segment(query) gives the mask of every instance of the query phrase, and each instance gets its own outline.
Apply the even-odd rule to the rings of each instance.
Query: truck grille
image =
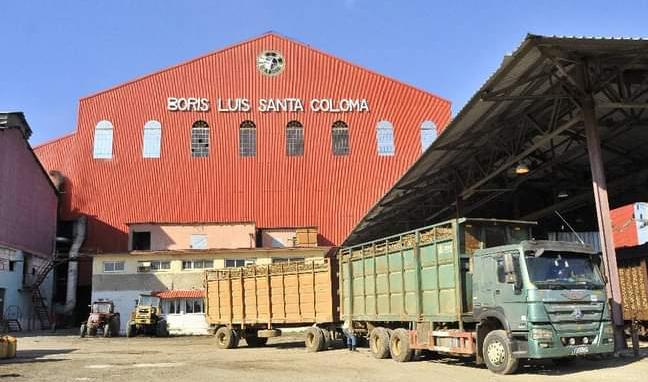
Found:
[[[569,302],[564,303],[545,303],[545,308],[551,322],[556,330],[561,331],[575,332],[588,331],[597,331],[601,320],[604,307],[604,302],[581,302],[577,303]]]

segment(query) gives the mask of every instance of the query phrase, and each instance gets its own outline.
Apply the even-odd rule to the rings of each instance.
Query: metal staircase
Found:
[[[52,328],[53,324],[53,318],[49,311],[46,300],[41,294],[40,287],[47,277],[50,272],[58,265],[68,261],[68,258],[59,258],[56,252],[49,260],[41,265],[32,276],[30,280],[25,280],[24,289],[31,292],[31,299],[33,310],[33,317],[39,322],[41,330],[48,330]]]
[[[20,307],[17,305],[9,305],[4,313],[2,323],[2,332],[17,332],[22,331],[20,320],[22,317],[22,313]]]

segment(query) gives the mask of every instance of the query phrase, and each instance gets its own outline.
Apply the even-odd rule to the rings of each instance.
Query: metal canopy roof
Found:
[[[554,37],[528,35],[519,48],[504,60],[500,67],[470,100],[434,143],[393,187],[360,221],[343,244],[350,245],[428,224],[458,215],[539,220],[550,225],[555,210],[572,215],[583,229],[596,229],[590,171],[580,105],[593,99],[597,117],[610,200],[612,207],[647,198],[648,160],[648,72],[648,41],[637,39]],[[521,163],[531,168],[527,175],[515,175],[515,167]]]

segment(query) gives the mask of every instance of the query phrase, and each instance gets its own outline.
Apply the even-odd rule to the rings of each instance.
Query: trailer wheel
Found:
[[[215,334],[217,347],[221,349],[230,349],[237,346],[237,336],[234,330],[224,326],[218,329]]]
[[[322,348],[321,347],[320,351],[327,350],[332,346],[332,341],[333,341],[331,332],[327,329],[323,328],[320,328],[321,331],[323,335]]]
[[[389,340],[389,346],[390,354],[393,359],[398,362],[408,362],[412,360],[414,355],[414,350],[410,348],[408,330],[401,328],[394,330],[392,335]]]
[[[514,358],[511,349],[511,344],[507,336],[506,331],[502,330],[495,330],[488,333],[484,339],[483,348],[484,361],[489,370],[498,374],[511,374],[515,372],[519,365],[519,360]]]
[[[268,340],[268,338],[266,337],[248,336],[249,337],[245,337],[248,347],[262,347],[266,345]]]
[[[315,327],[311,327],[306,331],[305,340],[305,346],[308,352],[317,352],[321,350],[324,344],[324,334],[319,328]]]
[[[82,323],[80,327],[80,337],[83,338],[87,335],[86,334],[87,328],[85,323]]]
[[[375,327],[371,332],[369,338],[369,343],[372,354],[375,358],[380,359],[384,359],[390,357],[390,336],[387,330],[381,327]]]

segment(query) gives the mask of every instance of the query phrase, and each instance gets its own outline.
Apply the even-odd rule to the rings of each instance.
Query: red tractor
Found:
[[[102,331],[103,336],[106,337],[119,336],[120,324],[120,314],[114,312],[114,305],[112,300],[100,299],[91,305],[90,304],[91,312],[87,321],[82,323],[80,329],[80,337],[91,336],[97,336],[98,331]]]

